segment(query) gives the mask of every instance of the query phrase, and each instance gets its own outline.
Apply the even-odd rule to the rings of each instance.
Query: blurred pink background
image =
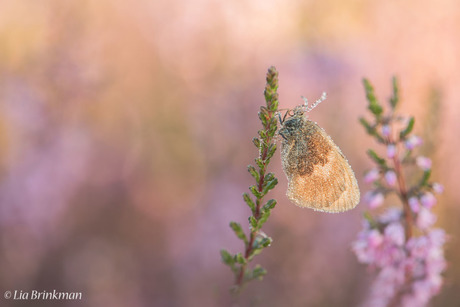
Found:
[[[416,115],[415,131],[425,139],[424,153],[433,159],[433,178],[446,187],[435,209],[439,216],[437,224],[451,234],[446,253],[449,264],[442,292],[432,302],[432,306],[459,306],[460,269],[454,263],[460,256],[458,241],[460,211],[458,181],[460,165],[457,161],[459,147],[460,109],[458,89],[460,82],[460,2],[451,0],[365,1],[262,1],[162,0],[116,1],[46,1],[4,0],[0,2],[0,282],[1,306],[29,306],[32,302],[3,299],[4,290],[50,290],[83,292],[83,301],[36,301],[33,306],[264,306],[357,306],[365,300],[372,277],[351,253],[350,244],[361,227],[364,204],[344,214],[324,214],[293,206],[285,196],[286,182],[277,154],[271,165],[281,183],[270,196],[279,200],[264,230],[275,242],[255,260],[269,271],[263,282],[251,282],[238,303],[232,302],[227,291],[234,279],[229,269],[220,263],[219,249],[241,252],[242,246],[227,225],[232,219],[246,226],[249,213],[240,196],[253,183],[245,168],[258,154],[251,141],[260,126],[256,113],[263,100],[266,70],[273,64],[279,71],[281,108],[302,104],[301,94],[314,101],[326,90],[329,98],[310,114],[340,146],[358,176],[362,195],[369,187],[362,183],[363,172],[372,166],[365,153],[370,146],[377,147],[358,124],[358,116],[368,115],[361,78],[369,77],[382,101],[391,95],[391,76],[399,77],[402,98],[401,113]]]

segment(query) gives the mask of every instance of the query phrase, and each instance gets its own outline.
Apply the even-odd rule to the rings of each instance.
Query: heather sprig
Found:
[[[264,196],[277,185],[278,181],[274,174],[268,171],[268,165],[276,150],[275,138],[275,134],[277,130],[278,95],[277,91],[278,85],[278,73],[274,67],[270,67],[268,71],[266,79],[267,83],[265,89],[264,94],[266,102],[266,106],[261,106],[258,115],[263,127],[258,132],[258,136],[252,139],[253,143],[258,148],[258,156],[255,160],[256,166],[249,165],[248,170],[250,174],[255,180],[255,184],[249,187],[250,193],[244,193],[242,198],[250,209],[252,214],[249,218],[249,236],[244,232],[242,226],[236,222],[230,222],[230,227],[238,238],[244,242],[244,252],[233,254],[224,249],[221,250],[221,257],[223,262],[230,267],[235,276],[235,281],[231,291],[238,293],[246,283],[251,280],[257,279],[261,280],[267,271],[258,264],[252,269],[249,268],[249,264],[257,254],[270,245],[273,240],[262,231],[262,227],[270,215],[271,211],[276,206],[276,200],[272,199],[264,202]]]
[[[370,210],[364,214],[363,229],[351,246],[359,261],[377,271],[377,277],[371,289],[369,300],[365,305],[372,306],[425,306],[433,296],[439,292],[442,285],[442,274],[446,267],[443,248],[446,238],[445,230],[433,227],[437,217],[431,210],[437,201],[435,195],[443,192],[442,185],[430,181],[432,170],[431,159],[417,154],[417,150],[423,142],[420,137],[412,133],[415,123],[415,118],[402,116],[395,111],[400,102],[397,80],[393,78],[393,95],[389,100],[388,107],[384,107],[375,96],[373,87],[368,80],[363,80],[368,102],[368,108],[372,116],[372,121],[360,117],[361,123],[369,135],[384,147],[385,154],[379,154],[370,148],[367,153],[375,166],[365,174],[364,181],[374,187],[363,196]],[[399,203],[384,204],[387,197],[392,194],[397,195]]]

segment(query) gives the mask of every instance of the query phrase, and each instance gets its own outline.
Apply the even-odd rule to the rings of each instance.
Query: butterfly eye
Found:
[[[285,123],[284,128],[288,130],[290,132],[294,132],[297,128],[299,125],[299,119],[295,118],[294,118],[292,119],[291,119]]]

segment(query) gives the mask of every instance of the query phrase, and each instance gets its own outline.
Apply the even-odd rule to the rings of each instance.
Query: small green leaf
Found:
[[[371,149],[370,148],[367,152],[367,153],[371,159],[379,165],[386,168],[386,162],[384,158],[379,157],[375,151]]]
[[[265,140],[267,137],[266,131],[264,130],[259,130],[258,133],[261,139]]]
[[[224,249],[223,248],[220,252],[221,254],[221,258],[223,262],[224,263],[231,266],[232,265],[234,264],[234,259],[228,251]]]
[[[260,117],[261,121],[262,121],[266,122],[264,124],[265,127],[268,117],[269,119],[269,111],[267,107],[263,106],[261,106],[260,108],[259,115],[259,119]],[[265,119],[262,119],[263,118]]]
[[[405,138],[412,130],[414,126],[415,120],[415,118],[413,117],[411,117],[406,128],[402,131],[400,133],[400,138],[401,140]]]
[[[253,250],[253,251],[249,257],[248,256],[248,261],[251,262],[255,256],[261,253],[262,249],[257,249],[259,250]]]
[[[263,209],[262,214],[259,220],[258,221],[258,227],[259,229],[262,228],[263,224],[267,221],[269,216],[270,216],[270,210],[264,210]]]
[[[235,257],[234,261],[240,264],[245,264],[246,262],[246,260],[241,253],[239,253],[235,255]]]
[[[266,183],[266,184],[263,189],[262,193],[263,195],[267,194],[269,190],[273,189],[277,184],[279,179],[275,178],[273,179]]]
[[[382,136],[378,133],[377,129],[368,122],[365,118],[361,117],[359,120],[362,125],[366,130],[367,133],[372,136],[376,137],[379,142],[383,144],[384,140]]]
[[[262,139],[260,150],[261,153],[266,152],[268,149],[268,144],[263,140]]]
[[[234,222],[230,222],[230,226],[233,230],[238,238],[242,240],[246,243],[248,242],[247,238],[245,234],[242,229],[241,225],[238,223]]]
[[[259,183],[260,178],[259,174],[255,168],[254,166],[250,165],[248,165],[248,169],[249,173],[253,176],[257,183],[258,181]]]
[[[260,247],[258,248],[254,248],[251,253],[249,257],[248,256],[248,261],[252,261],[252,260],[254,257],[255,256],[259,254],[260,254],[263,249],[264,248],[260,248]]]
[[[260,238],[256,238],[253,243],[252,253],[251,251],[250,255],[250,259],[261,252],[263,248],[260,243]]]
[[[273,156],[267,156],[265,160],[264,159],[264,164],[267,165],[269,164],[272,157]]]
[[[267,107],[263,106],[260,107],[260,112],[266,115],[268,115],[268,111]]]
[[[369,104],[368,109],[378,118],[379,118],[383,111],[383,109],[379,104],[375,103],[371,104]]]
[[[263,195],[260,193],[257,187],[258,186],[253,185],[249,187],[250,190],[253,195],[258,199],[262,198]]]
[[[267,124],[267,114],[262,112],[258,112],[258,114],[259,118],[264,126],[268,125]]]
[[[275,97],[276,100],[278,98],[273,96],[276,94],[276,89],[271,88],[269,84],[267,84],[267,85],[264,92],[265,99],[267,103],[267,105],[273,101]]]
[[[264,161],[262,159],[258,158],[256,158],[255,161],[261,172],[263,172],[263,171],[265,168]]]
[[[278,93],[276,93],[272,96],[271,103],[267,104],[268,108],[269,106],[270,111],[275,112],[278,110],[279,101],[278,98]],[[275,89],[276,92],[277,88],[277,86]]]
[[[254,216],[250,216],[249,219],[248,219],[253,231],[257,229],[257,220]]]
[[[390,104],[393,110],[395,109],[399,101],[399,90],[397,82],[397,78],[395,77],[393,77],[392,80],[393,90],[393,94],[391,98],[390,99]]]
[[[260,142],[259,138],[255,137],[252,139],[254,145],[259,149],[260,149]]]
[[[260,254],[262,250],[266,247],[267,247],[272,243],[272,239],[268,237],[258,237],[254,240],[253,244],[253,248],[251,253],[249,256],[248,261],[251,261],[254,256]]]
[[[272,157],[273,156],[275,152],[277,147],[275,143],[271,143],[268,147],[267,153],[267,157],[268,159]]]
[[[273,125],[277,127],[278,123],[278,119],[275,113],[274,115],[270,120],[270,125]],[[276,129],[275,130],[276,132]]]
[[[264,182],[270,181],[271,180],[275,178],[274,173],[270,172],[271,173],[266,174],[264,178]]]
[[[267,273],[267,271],[259,265],[258,265],[253,269],[252,273],[252,277],[253,279],[257,279],[262,280],[264,275],[268,274]]]
[[[421,185],[422,187],[427,185],[428,183],[428,181],[431,175],[431,169],[424,171],[424,173],[422,179],[420,183],[420,187]]]
[[[272,137],[274,136],[276,131],[278,127],[277,128],[276,120],[275,123],[269,125],[268,130],[268,134],[271,138]]]
[[[263,206],[264,210],[270,210],[274,208],[277,203],[278,202],[274,199],[271,199]]]
[[[243,198],[246,203],[250,208],[252,212],[255,212],[256,207],[253,201],[248,193],[243,193]]]
[[[366,93],[366,96],[369,103],[368,108],[377,118],[379,118],[383,111],[383,109],[379,103],[374,93],[374,91],[373,87],[370,82],[366,79],[363,80],[363,81]]]
[[[272,239],[269,237],[266,237],[262,238],[262,239],[260,243],[260,245],[264,247],[264,248],[270,246],[271,242],[272,244]]]
[[[361,123],[368,133],[369,134],[373,134],[373,131],[375,131],[375,128],[371,126],[369,122],[363,117],[360,117],[359,120],[360,124]]]

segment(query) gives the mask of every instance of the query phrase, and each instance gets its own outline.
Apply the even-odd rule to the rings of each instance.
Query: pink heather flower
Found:
[[[436,216],[429,210],[423,207],[419,211],[416,221],[417,228],[418,227],[423,230],[428,228],[433,225],[436,221]]]
[[[408,150],[412,150],[416,147],[421,145],[423,142],[423,140],[419,137],[415,135],[410,136],[405,142],[405,145]]]
[[[375,262],[378,253],[379,247],[383,243],[383,238],[379,231],[375,229],[368,229],[360,232],[357,240],[352,243],[352,248],[357,257],[359,262],[363,263],[367,263],[367,264]]]
[[[418,297],[413,295],[404,295],[401,300],[401,306],[408,307],[417,307],[424,306],[425,304],[425,303],[420,301]]]
[[[444,189],[443,185],[442,185],[438,183],[433,183],[432,186],[434,192],[438,194],[442,194],[444,190]]]
[[[401,218],[402,214],[402,210],[400,208],[394,207],[390,207],[378,217],[378,221],[381,223],[386,224],[397,221]]]
[[[386,137],[390,136],[391,131],[391,127],[388,125],[383,125],[382,128],[382,134],[385,138]]]
[[[396,153],[396,146],[393,144],[389,144],[387,147],[387,157],[391,159],[395,157]]]
[[[393,297],[397,292],[400,286],[404,285],[405,276],[405,272],[401,267],[395,266],[387,266],[382,268],[372,286],[371,290],[371,294],[364,306],[383,307],[388,306],[390,302]]]
[[[438,289],[440,285],[438,280],[436,280],[437,278],[433,279],[427,279],[419,281],[414,282],[413,286],[413,290],[414,296],[415,297],[420,301],[422,306],[426,305],[430,299],[432,295],[436,294]]]
[[[410,253],[410,250],[408,246],[410,239],[409,240],[405,246],[406,256],[403,262],[403,266],[404,266],[407,273],[408,274],[412,274],[412,277],[416,278],[419,277],[423,277],[424,275],[424,268],[420,263],[416,261],[415,257]]]
[[[420,204],[417,197],[410,197],[408,201],[409,205],[411,209],[414,213],[418,213],[420,209]]]
[[[442,247],[445,241],[445,232],[441,229],[433,229],[428,231],[426,236],[413,237],[407,242],[406,247],[409,252],[409,256],[412,261],[412,275],[414,279],[412,286],[412,291],[409,291],[402,299],[402,306],[425,306],[434,294],[438,293],[442,285],[442,279],[441,275],[446,267],[446,263]],[[423,210],[429,211],[423,207]]]
[[[432,229],[428,234],[428,237],[434,246],[441,246],[445,243],[446,239],[446,235],[444,230],[439,228],[434,228],[436,229]]]
[[[394,186],[396,182],[397,179],[396,174],[394,171],[390,170],[391,171],[387,171],[384,176],[386,181],[389,186]]]
[[[435,195],[443,192],[444,187],[438,183],[412,184],[407,182],[410,197],[407,201],[411,211],[406,212],[406,206],[392,206],[383,210],[379,209],[375,210],[372,219],[367,217],[363,221],[363,228],[351,246],[358,260],[377,270],[378,274],[371,288],[371,292],[364,306],[383,307],[394,305],[409,307],[415,307],[426,306],[432,297],[440,291],[443,281],[442,274],[447,266],[443,249],[446,238],[445,230],[432,228],[438,217],[430,210],[437,202]],[[377,167],[367,172],[364,177],[365,183],[374,183],[378,186],[364,195],[363,199],[371,211],[382,206],[387,189],[401,196],[402,192],[393,188],[398,184],[400,179],[391,167],[401,161],[395,160],[400,158],[401,150],[408,154],[423,142],[420,137],[413,135],[404,140],[405,149],[399,148],[399,142],[386,145],[386,158],[389,168],[383,171]],[[432,162],[429,158],[422,156],[416,156],[415,161],[417,167],[426,172],[431,170]],[[389,124],[381,125],[381,134],[388,142],[393,134],[391,121],[399,118],[389,116]],[[406,213],[413,219],[414,233],[406,239]]]
[[[371,288],[371,294],[364,306],[388,306],[398,292],[402,294],[400,306],[425,306],[432,297],[438,293],[442,285],[442,274],[446,266],[442,246],[445,240],[445,232],[441,229],[433,229],[428,231],[426,236],[411,237],[405,245],[404,229],[399,220],[387,225],[384,229],[384,237],[382,241],[382,234],[376,229],[369,229],[369,223],[364,224],[365,230],[360,232],[352,247],[360,262],[369,264],[379,269],[379,273]],[[406,282],[408,273],[413,280],[406,291],[403,287]]]
[[[405,295],[402,300],[403,306],[407,307],[407,306],[411,307],[412,306],[416,307],[420,306],[424,306],[428,303],[432,296],[438,293],[440,288],[442,284],[442,279],[439,274],[435,274],[422,279],[419,279],[412,284],[412,291]]]
[[[433,295],[438,294],[441,288],[443,281],[442,282],[442,277],[438,274],[433,274],[428,276],[427,281],[430,285],[431,295]],[[429,299],[432,297],[430,296],[428,299]]]
[[[416,162],[417,166],[419,166],[422,170],[426,171],[430,169],[431,169],[432,164],[431,159],[430,159],[426,157],[420,156],[416,158]]]
[[[441,274],[445,269],[447,265],[444,256],[443,245],[445,241],[445,232],[441,229],[436,229],[431,231],[428,235],[429,237],[430,247],[427,253],[427,257],[425,258],[426,264],[426,274],[431,275]],[[435,240],[433,240],[431,234],[431,233],[436,231]],[[440,238],[436,238],[439,234]]]
[[[368,241],[367,245],[372,248],[375,248],[381,245],[383,241],[383,237],[381,233],[376,229],[372,229],[368,234],[367,241],[368,239]]]
[[[364,182],[367,183],[371,183],[373,182],[379,178],[379,170],[375,168],[367,172],[365,176],[364,177]]]
[[[429,192],[427,192],[423,194],[420,200],[422,205],[427,208],[429,209],[433,207],[436,204],[437,200],[433,194]]]
[[[384,231],[384,235],[387,240],[398,246],[402,246],[403,245],[405,241],[405,237],[404,228],[401,224],[397,222],[393,222],[386,227]]]
[[[352,243],[352,249],[358,259],[359,262],[364,263],[370,263],[373,261],[373,257],[370,256],[367,247],[367,242],[362,238],[358,238],[357,240]]]
[[[444,254],[442,248],[431,247],[428,257],[426,260],[426,273],[430,276],[432,276],[440,274],[444,271],[447,265],[445,260],[444,258]]]
[[[373,191],[370,191],[366,193],[364,197],[364,201],[368,204],[369,208],[374,209],[382,205],[384,201],[384,197],[382,193]]]
[[[406,245],[407,248],[410,252],[411,257],[414,258],[420,258],[422,259],[426,257],[428,253],[428,249],[430,245],[430,242],[426,236],[421,236],[417,237],[411,237],[408,241]]]
[[[400,301],[404,304],[401,306],[410,307],[414,307],[425,306],[428,302],[431,296],[429,289],[427,286],[427,284],[422,281],[417,281],[413,283],[411,293],[405,295]]]

